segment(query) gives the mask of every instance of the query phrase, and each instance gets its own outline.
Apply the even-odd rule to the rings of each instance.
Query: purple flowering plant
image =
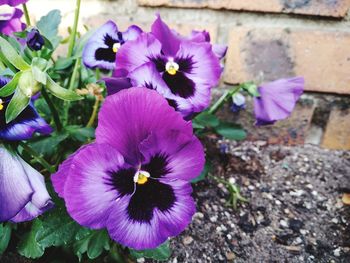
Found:
[[[169,239],[180,234],[189,226],[197,207],[192,196],[192,185],[209,175],[211,164],[205,157],[205,150],[200,141],[210,134],[233,140],[244,140],[247,134],[240,125],[219,119],[215,114],[227,103],[235,114],[246,109],[246,96],[252,97],[257,126],[272,124],[289,116],[303,91],[304,79],[298,77],[260,84],[246,83],[227,89],[220,98],[212,102],[212,90],[219,86],[227,46],[210,43],[210,34],[206,31],[194,31],[185,37],[169,27],[157,13],[149,33],[134,24],[122,31],[114,21],[108,21],[99,28],[82,35],[77,29],[81,1],[77,0],[75,17],[69,38],[65,41],[57,34],[62,16],[58,10],[51,11],[35,24],[31,23],[26,1],[0,1],[0,256],[7,251],[17,250],[20,255],[33,259],[44,257],[47,261],[59,259],[67,263],[74,255],[80,260],[97,258],[125,263],[131,258],[149,257],[158,260],[165,260],[170,256]],[[247,201],[240,193],[238,186],[220,178],[212,177],[229,189],[228,203],[236,208],[238,203]],[[62,42],[69,42],[66,55],[56,55],[55,51]]]

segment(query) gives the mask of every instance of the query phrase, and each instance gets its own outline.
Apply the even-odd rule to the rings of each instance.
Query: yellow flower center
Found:
[[[134,176],[133,181],[134,179],[134,183],[136,183],[141,184],[141,185],[146,183],[147,182],[149,177],[150,177],[150,174],[148,172],[144,171],[137,171]]]
[[[179,65],[175,62],[173,60],[169,60],[166,64],[165,69],[166,67],[166,72],[167,70],[168,74],[173,75],[175,75],[179,69]]]
[[[0,99],[0,111],[4,109],[3,101]]]
[[[114,43],[112,48],[114,53],[117,53],[118,51],[121,46],[121,44],[119,43]]]

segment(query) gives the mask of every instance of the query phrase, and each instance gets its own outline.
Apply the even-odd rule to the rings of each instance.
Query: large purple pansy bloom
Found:
[[[7,149],[0,145],[0,222],[10,221],[15,222],[22,222],[31,220],[44,212],[53,206],[53,203],[45,187],[44,177],[17,155],[7,150]]]
[[[178,235],[190,222],[195,210],[195,205],[191,195],[192,189],[189,181],[198,176],[203,168],[204,162],[204,153],[202,145],[193,134],[191,123],[184,121],[180,114],[170,107],[165,99],[156,92],[145,88],[129,88],[107,97],[100,111],[95,143],[85,146],[71,156],[59,167],[59,171],[52,176],[53,185],[58,194],[65,199],[68,212],[80,224],[94,229],[106,228],[113,239],[123,245],[137,249],[149,249],[154,248],[166,241],[168,237]]]
[[[9,123],[6,123],[5,114],[7,108],[9,104],[11,97],[4,98],[0,97],[0,140],[15,141],[30,139],[36,131],[42,134],[48,134],[52,132],[52,128],[48,125],[44,119],[40,117],[34,107],[33,102],[30,103],[14,120]],[[4,86],[8,81],[8,80],[4,78],[0,78],[0,87]]]
[[[29,0],[0,0],[0,5],[3,5],[16,6],[27,2]]]
[[[108,21],[95,32],[88,41],[84,49],[82,58],[85,65],[90,68],[99,68],[111,70],[115,68],[116,54],[122,45],[127,41],[136,39],[142,32],[140,28],[134,25],[130,26],[125,32],[119,32],[116,24],[112,21]]]
[[[221,74],[221,69],[219,60],[213,51],[210,43],[206,42],[198,42],[187,39],[181,39],[162,22],[159,16],[152,26],[152,33],[142,34],[135,40],[127,42],[120,50],[117,54],[117,70],[127,70],[133,86],[138,86],[145,87],[156,90],[168,100],[170,105],[180,112],[184,117],[188,117],[193,113],[201,112],[210,104],[210,98],[211,88],[217,85]]]
[[[26,25],[21,22],[20,18],[22,17],[23,13],[20,9],[14,8],[6,8],[3,12],[1,9],[4,8],[0,6],[0,29],[0,33],[7,35],[10,35],[14,32],[22,31]]]
[[[256,125],[264,125],[273,124],[275,121],[284,119],[288,117],[291,113],[295,106],[297,101],[303,93],[304,87],[304,78],[300,77],[294,77],[296,78],[282,79],[269,83],[258,86],[258,90],[261,96],[254,98],[254,111],[256,118]]]

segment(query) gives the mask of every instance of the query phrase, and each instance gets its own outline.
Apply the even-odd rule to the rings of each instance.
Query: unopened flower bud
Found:
[[[45,41],[41,34],[40,34],[39,30],[35,29],[33,29],[28,33],[26,41],[28,47],[32,50],[36,51],[41,50],[41,49],[43,46]]]

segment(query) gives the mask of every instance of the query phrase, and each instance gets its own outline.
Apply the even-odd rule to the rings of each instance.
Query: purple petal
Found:
[[[12,6],[16,6],[27,2],[29,0],[0,0],[0,5],[7,5],[5,4]]]
[[[24,208],[31,199],[34,192],[29,182],[26,172],[25,172],[21,163],[19,157],[2,147],[0,147],[0,213],[0,222],[8,221],[16,215],[20,211]]]
[[[220,44],[214,44],[212,47],[212,49],[214,53],[217,57],[220,60],[224,58],[226,54],[228,47],[228,46]]]
[[[45,120],[40,117],[36,111],[32,103],[17,117],[10,123],[6,124],[5,119],[5,111],[6,105],[4,109],[0,111],[0,139],[12,141],[25,140],[30,139],[36,131],[42,134],[49,134],[52,132],[52,128],[47,124]]]
[[[219,61],[211,49],[211,45],[207,43],[197,43],[186,41],[181,43],[180,49],[175,58],[186,58],[191,57],[194,64],[190,72],[186,72],[184,75],[195,83],[195,92],[193,96],[188,99],[192,106],[194,112],[200,112],[209,106],[210,100],[210,94],[211,88],[215,87],[218,83],[220,78],[221,73],[221,69]]]
[[[133,25],[129,27],[128,28],[126,31],[122,33],[123,39],[125,42],[128,41],[137,39],[137,37],[143,33],[142,29],[135,25]]]
[[[195,42],[210,42],[210,36],[209,32],[208,32],[204,30],[202,31],[192,30],[191,34],[188,38],[188,40]]]
[[[160,73],[157,70],[153,62],[148,62],[137,68],[133,71],[129,73],[129,77],[131,78],[132,85],[135,87],[144,87],[155,90],[166,98],[168,99],[172,99],[175,97],[171,92],[164,81],[161,77]]]
[[[61,164],[60,164],[59,168],[57,172],[51,175],[51,179],[53,186],[55,190],[61,198],[64,198],[64,190],[68,175],[72,166],[73,160],[76,155],[87,146],[82,146],[82,147],[72,154]]]
[[[178,131],[168,131],[163,134],[153,134],[141,143],[139,148],[145,159],[146,164],[151,158],[151,157],[159,153],[169,156],[167,166],[167,168],[170,172],[166,174],[164,178],[169,179],[180,179],[188,181],[199,176],[204,167],[205,160],[203,147],[199,140],[194,135],[184,134]]]
[[[25,27],[25,24],[22,23],[20,19],[22,17],[23,13],[20,9],[14,8],[13,7],[13,11],[10,13],[3,15],[2,16],[0,20],[0,33],[7,35],[11,35],[14,32],[22,31]]]
[[[195,203],[190,195],[192,191],[191,185],[188,182],[177,180],[170,183],[176,197],[176,203],[167,211],[154,210],[152,220],[149,222],[139,222],[131,220],[128,215],[127,210],[128,205],[130,202],[130,197],[126,196],[120,199],[117,204],[113,206],[110,217],[107,223],[107,227],[111,238],[125,246],[140,250],[147,249],[152,249],[157,247],[168,239],[168,237],[177,235],[182,232],[191,221],[192,217],[195,212]]]
[[[103,78],[103,79],[105,82],[107,89],[107,91],[108,95],[112,95],[124,89],[126,89],[132,87],[131,83],[129,78],[121,77],[123,78],[108,77],[110,78]]]
[[[116,66],[117,70],[122,69],[126,70],[130,72],[145,63],[149,62],[151,58],[157,58],[161,53],[161,43],[151,34],[142,33],[136,40],[129,41],[125,43],[117,53],[116,58],[118,62]]]
[[[91,37],[84,48],[82,57],[84,63],[87,67],[94,68],[98,67],[101,68],[111,70],[115,68],[115,53],[113,50],[113,43],[119,43],[118,29],[116,24],[110,20],[98,29]]]
[[[175,55],[179,49],[181,40],[179,36],[170,29],[162,20],[159,14],[157,14],[157,17],[152,26],[151,29],[152,34],[159,40],[162,46],[162,50],[165,55],[170,56],[175,56]]]
[[[142,158],[139,152],[139,144],[146,139],[150,134],[174,129],[182,132],[186,134],[192,134],[192,128],[191,123],[184,121],[181,116],[174,109],[169,106],[167,101],[159,94],[155,91],[144,88],[132,88],[123,90],[116,94],[107,97],[99,113],[99,124],[96,131],[96,141],[99,143],[108,143],[115,147],[124,157],[127,162],[131,164],[138,164]]]
[[[42,175],[21,159],[19,160],[22,165],[24,170],[25,170],[29,180],[29,182],[34,192],[30,201],[26,205],[15,217],[10,220],[13,222],[22,222],[31,220],[35,218],[43,213],[49,209],[53,207],[53,203],[47,191],[44,178]]]
[[[271,124],[278,120],[286,119],[291,113],[295,106],[297,101],[303,93],[304,87],[304,79],[301,77],[295,77],[297,78],[282,79],[269,83],[260,86],[258,89],[260,97],[254,97],[254,111],[257,121],[256,125],[262,125]]]
[[[92,228],[104,228],[109,215],[111,206],[116,204],[119,194],[117,190],[113,187],[113,179],[110,174],[119,170],[124,164],[124,159],[115,149],[107,144],[92,144],[87,146],[76,155],[72,161],[72,166],[69,172],[65,187],[65,199],[68,212],[77,222],[84,226]]]

